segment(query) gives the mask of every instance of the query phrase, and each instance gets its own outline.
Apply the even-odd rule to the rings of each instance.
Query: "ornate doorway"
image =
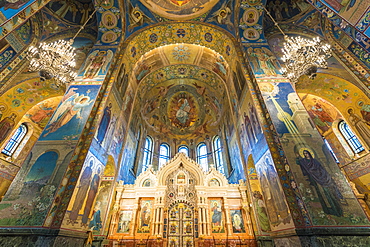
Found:
[[[194,230],[195,226],[194,219],[194,208],[189,205],[188,203],[184,202],[177,202],[169,209],[168,214],[168,247],[194,247]]]

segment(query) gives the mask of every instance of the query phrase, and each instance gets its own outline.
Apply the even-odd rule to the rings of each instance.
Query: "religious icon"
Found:
[[[130,224],[132,215],[132,211],[121,211],[119,215],[119,222],[118,224],[117,233],[128,233],[130,229]]]
[[[95,158],[91,157],[87,162],[87,164],[85,164],[85,168],[80,176],[77,192],[74,197],[73,205],[71,211],[69,215],[69,221],[67,221],[73,225],[77,222],[77,219],[79,215],[79,213],[83,206],[84,200],[85,202],[86,196],[90,190],[90,186],[94,186],[99,183],[100,179],[99,178],[97,182],[97,178],[94,176],[95,180],[93,181],[92,182],[94,170],[93,172],[93,170],[95,165]],[[93,188],[92,193],[96,190]]]
[[[83,70],[85,71],[84,74],[83,78],[86,79],[92,79],[98,75],[101,69],[102,73],[106,73],[108,69],[108,66],[114,55],[112,51],[110,50],[105,51],[95,50],[88,57],[85,63]]]
[[[112,103],[109,103],[109,105],[105,107],[103,114],[98,130],[97,135],[97,139],[98,143],[102,144],[103,141],[107,131],[109,125],[111,121],[111,115]]]
[[[143,187],[151,187],[151,180],[150,179],[146,179],[143,183]]]
[[[142,26],[145,23],[153,23],[153,20],[143,13],[138,6],[134,7],[133,7],[132,3],[130,3],[129,8],[129,22],[128,31],[131,32],[136,27]]]
[[[222,211],[221,204],[221,200],[212,200],[210,201],[211,207],[211,221],[212,233],[219,233],[224,232],[223,223]]]
[[[172,222],[174,223],[171,223],[170,228],[170,233],[172,234],[176,234],[177,232],[177,227],[176,223]]]
[[[185,174],[184,173],[180,173],[179,175],[178,173],[177,180],[177,184],[184,184],[185,182]]]
[[[141,211],[139,217],[139,222],[138,233],[149,233],[151,217],[152,200],[146,200],[141,202]]]
[[[245,229],[243,220],[241,210],[230,210],[231,216],[232,221],[233,233],[245,233]]]
[[[186,219],[190,219],[192,217],[192,213],[190,209],[186,209],[188,210],[185,210],[184,214]]]
[[[255,204],[259,223],[261,230],[267,232],[271,230],[269,220],[267,214],[266,206],[263,199],[262,195],[259,191],[255,191],[253,192],[253,196],[255,199]]]
[[[215,178],[212,178],[209,183],[209,186],[213,187],[216,186],[220,186],[220,182]]]
[[[191,234],[192,232],[192,226],[191,222],[185,222],[184,224],[184,228],[183,230],[185,234]]]
[[[277,226],[281,223],[285,224],[289,223],[291,219],[287,204],[286,203],[284,193],[281,186],[280,181],[275,168],[272,163],[272,159],[269,153],[262,157],[260,162],[256,166],[259,180],[262,188],[262,192],[264,196],[270,222],[272,226]]]
[[[343,210],[340,204],[344,199],[335,182],[329,173],[320,162],[320,161],[315,158],[312,151],[308,148],[304,149],[304,147],[302,152],[303,158],[298,152],[296,155],[297,157],[296,162],[301,168],[303,175],[308,177],[311,186],[315,188],[317,194],[321,205],[323,209],[324,213],[337,216],[339,217],[343,216]]]
[[[90,99],[89,94],[91,90],[87,90],[86,95],[75,92],[79,88],[71,87],[68,91],[63,98],[61,103],[50,120],[46,128],[44,130],[43,138],[44,137],[56,131],[63,126],[70,122],[75,116],[79,122],[82,118],[81,115],[84,109],[92,103],[94,99]]]
[[[0,123],[0,143],[4,141],[8,136],[11,132],[13,128],[15,125],[15,121],[14,121],[17,115],[13,113],[8,117],[5,117]]]

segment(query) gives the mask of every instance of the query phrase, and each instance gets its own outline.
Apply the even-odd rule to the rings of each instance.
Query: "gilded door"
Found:
[[[176,204],[172,206],[168,212],[168,247],[194,247],[194,211],[192,207],[185,203],[176,203]]]

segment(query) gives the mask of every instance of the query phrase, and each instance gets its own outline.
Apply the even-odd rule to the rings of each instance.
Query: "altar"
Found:
[[[114,240],[115,246],[171,246],[182,247],[205,246],[216,245],[216,242],[221,243],[220,247],[227,243],[241,243],[237,246],[255,246],[250,209],[246,194],[247,187],[244,181],[240,181],[239,184],[229,184],[226,177],[211,166],[210,171],[205,171],[193,160],[182,153],[178,154],[157,172],[150,167],[138,177],[134,185],[121,185],[117,186],[116,202],[109,234],[109,238]]]

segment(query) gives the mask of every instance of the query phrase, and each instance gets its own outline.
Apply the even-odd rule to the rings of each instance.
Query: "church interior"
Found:
[[[0,0],[0,246],[64,246],[125,247],[144,246],[193,247],[224,246],[273,247],[370,246],[370,4],[369,0],[45,0]],[[331,47],[326,66],[315,66],[314,70],[292,79],[280,70],[290,61],[283,58],[289,50],[283,43],[298,37],[309,39],[318,38]],[[74,49],[75,80],[61,81],[49,71],[31,69],[30,48],[63,40],[70,41]],[[46,61],[50,68],[62,69],[63,64],[42,54],[37,59]],[[303,55],[297,63],[305,64],[310,54],[300,51]]]

